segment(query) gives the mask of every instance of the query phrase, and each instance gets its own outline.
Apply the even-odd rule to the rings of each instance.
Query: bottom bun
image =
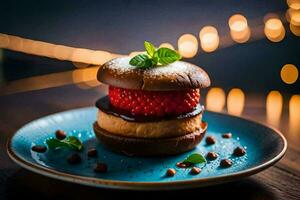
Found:
[[[179,154],[193,149],[198,145],[204,136],[207,129],[207,123],[202,121],[201,129],[192,133],[187,134],[183,136],[180,136],[168,138],[140,138],[126,137],[112,134],[103,129],[98,126],[97,121],[94,124],[94,131],[98,139],[101,143],[112,151],[124,154],[128,156],[159,156]]]

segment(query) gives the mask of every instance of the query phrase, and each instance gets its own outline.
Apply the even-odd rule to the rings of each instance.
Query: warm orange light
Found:
[[[101,65],[108,61],[112,59],[112,57],[111,53],[104,51],[93,51],[91,55],[91,62],[92,60],[91,64],[100,65]]]
[[[72,75],[73,81],[73,83],[76,83],[79,88],[84,89],[85,89],[96,86],[100,84],[97,80],[97,72],[99,68],[97,67],[91,67],[89,68],[81,69],[77,69],[73,71]]]
[[[271,91],[267,96],[266,104],[266,108],[267,122],[272,125],[274,126],[278,126],[279,125],[282,111],[283,103],[283,98],[279,91]]]
[[[292,12],[290,12],[290,23],[296,26],[300,26],[300,10],[296,10]]]
[[[27,43],[25,48],[25,40],[23,44],[23,49],[26,48],[31,48],[27,50],[31,51],[32,53],[37,52],[38,52],[42,55],[44,55],[48,57],[55,57],[55,53],[59,53],[54,51],[54,50],[57,45],[51,44],[45,42],[37,41],[30,41],[28,45]],[[71,53],[67,54],[65,51],[63,52],[68,55],[64,57],[67,57],[71,55]],[[23,51],[26,52],[26,50]],[[61,58],[63,58],[62,56]]]
[[[9,41],[9,48],[13,50],[15,50],[22,49],[23,47],[23,42],[22,38],[15,36],[10,36]]]
[[[214,51],[218,48],[219,44],[219,36],[216,28],[212,26],[204,26],[199,33],[200,42],[202,49],[206,52],[210,52]]]
[[[55,58],[61,60],[68,60],[72,57],[73,53],[73,48],[61,45],[55,45],[53,52]]]
[[[227,99],[227,107],[228,113],[233,114],[231,115],[236,115],[238,116],[242,114],[244,108],[245,100],[245,96],[242,90],[237,88],[234,88],[233,90],[232,88],[228,94]]]
[[[32,40],[15,36],[0,33],[0,48],[4,48],[33,55],[42,56],[75,62],[82,63],[86,63],[96,65],[100,65],[104,63],[113,58],[124,56],[125,55],[111,53],[104,51],[100,51],[87,49],[70,47],[62,45],[58,45],[45,42]]]
[[[249,40],[251,33],[250,29],[248,26],[247,20],[244,16],[239,14],[234,14],[236,15],[231,16],[228,22],[229,25],[231,38],[235,41],[239,43],[243,43]]]
[[[175,49],[172,44],[168,43],[164,43],[160,44],[159,48],[163,47],[168,48],[174,50],[175,50]]]
[[[298,78],[298,70],[296,66],[292,64],[287,64],[283,66],[281,70],[280,74],[282,81],[286,83],[287,84],[292,84],[296,82]]]
[[[99,68],[97,67],[92,67],[90,68],[84,69],[83,72],[83,77],[84,81],[88,86],[93,87],[97,86],[101,84],[97,79],[97,73]]]
[[[72,60],[73,62],[90,63],[91,60],[92,50],[85,49],[81,48],[77,48],[77,50],[76,48],[72,55]]]
[[[9,37],[5,34],[1,34],[0,32],[0,48],[6,48],[9,46],[10,40],[9,42]]]
[[[300,134],[300,95],[293,95],[290,100],[289,103],[289,125],[290,131],[291,133],[295,133]]]
[[[243,15],[237,14],[232,16],[231,16],[228,23],[229,23],[229,26],[231,30],[238,32],[244,32],[247,27],[248,27],[247,20]]]
[[[296,26],[292,24],[289,25],[289,26],[292,33],[297,36],[300,36],[300,26]]]
[[[217,112],[221,112],[223,110],[225,103],[225,93],[223,89],[219,88],[211,88],[208,92],[206,98],[206,108],[209,110]]]
[[[294,10],[296,9],[289,8],[286,13],[286,17],[287,21],[294,25],[295,26],[300,26],[300,10]]]
[[[178,50],[181,56],[186,58],[190,58],[194,57],[197,53],[198,49],[198,43],[197,39],[194,35],[190,34],[183,34],[178,40]]]
[[[300,8],[300,0],[287,0],[287,3],[290,8],[298,10],[297,9],[299,10]]]
[[[279,42],[284,39],[285,35],[285,30],[281,21],[277,18],[271,18],[267,20],[265,24],[264,31],[265,34],[268,39],[273,42]]]

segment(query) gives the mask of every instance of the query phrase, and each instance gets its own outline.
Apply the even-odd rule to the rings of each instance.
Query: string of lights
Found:
[[[98,86],[100,83],[96,81],[96,73],[99,66],[111,59],[126,55],[100,50],[94,50],[83,48],[79,48],[28,39],[11,35],[0,33],[0,48],[12,50],[34,55],[47,57],[55,59],[72,61],[77,70],[21,79],[9,84],[4,87],[0,87],[1,94],[7,94],[37,89],[49,88],[74,83],[83,89]],[[283,40],[286,35],[286,31],[284,25],[287,22],[292,33],[297,36],[300,36],[300,4],[298,0],[286,0],[289,7],[285,14],[286,22],[279,14],[267,14],[264,19],[264,23],[254,27],[250,27],[249,24],[255,24],[250,20],[241,14],[234,14],[228,20],[228,27],[230,31],[230,35],[220,36],[216,27],[210,25],[202,27],[199,33],[198,38],[194,35],[187,32],[178,38],[177,47],[177,51],[185,58],[191,58],[195,56],[200,52],[200,48],[206,53],[210,53],[222,48],[225,48],[240,43],[244,43],[261,39],[266,38],[271,42],[279,42]],[[238,115],[242,112],[245,99],[245,95],[242,90],[237,88],[229,92],[227,99],[227,107],[229,113]],[[220,88],[213,88],[208,92],[207,99],[207,109],[221,112],[225,104],[225,92]],[[292,84],[296,82],[299,74],[297,66],[290,64],[286,64],[281,68],[280,76],[282,81],[287,84]],[[239,106],[230,106],[232,101],[232,96],[238,96],[241,101]],[[176,49],[172,44],[165,42],[158,46]],[[133,51],[127,55],[134,56],[144,52],[140,51]],[[35,84],[39,78],[45,80],[45,84],[39,85]],[[24,87],[24,83],[28,83],[31,87]],[[269,93],[270,98],[277,94]],[[211,99],[219,99],[216,103]],[[295,96],[293,102],[297,100]],[[54,82],[54,76],[56,77]]]

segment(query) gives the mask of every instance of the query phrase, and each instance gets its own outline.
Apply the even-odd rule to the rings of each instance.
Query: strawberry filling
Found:
[[[109,95],[110,103],[114,108],[135,116],[156,116],[160,117],[174,115],[178,115],[186,113],[193,111],[199,102],[200,98],[200,94],[199,89],[194,89],[174,91],[150,91],[127,89],[109,86]]]

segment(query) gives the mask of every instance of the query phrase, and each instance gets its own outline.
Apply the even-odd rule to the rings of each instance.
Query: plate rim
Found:
[[[166,182],[138,182],[132,181],[110,180],[101,178],[89,177],[71,174],[59,171],[45,167],[36,163],[29,162],[16,154],[12,148],[12,140],[16,135],[18,131],[17,131],[11,136],[9,138],[6,144],[6,149],[9,156],[15,163],[28,170],[41,175],[63,181],[101,188],[123,189],[130,190],[159,190],[182,189],[200,187],[219,184],[232,181],[255,174],[273,165],[277,162],[283,157],[286,152],[287,148],[287,141],[284,136],[278,129],[264,123],[255,121],[249,118],[232,115],[225,113],[216,112],[210,111],[205,111],[215,114],[245,120],[258,125],[266,127],[272,130],[274,135],[276,133],[283,142],[283,146],[279,154],[267,161],[257,166],[252,167],[248,169],[224,175],[204,178],[199,178],[188,180],[181,180]],[[94,107],[81,107],[83,108],[72,109],[59,112],[44,116],[40,118],[35,119],[18,129],[19,130],[31,123],[42,118],[64,113],[69,112],[90,109]]]

